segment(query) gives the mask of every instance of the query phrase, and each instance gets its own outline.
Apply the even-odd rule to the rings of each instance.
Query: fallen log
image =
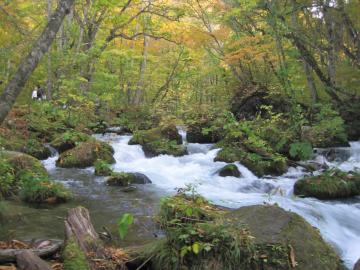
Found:
[[[20,270],[51,270],[51,267],[44,261],[30,250],[25,250],[16,256],[17,258],[17,265]]]
[[[96,264],[106,259],[104,247],[101,242],[98,234],[95,230],[91,222],[89,212],[86,208],[82,207],[78,207],[69,210],[67,217],[65,221],[65,236],[66,234],[65,254],[68,247],[72,249],[77,248],[81,251],[86,258],[89,268],[94,270],[98,269]],[[74,243],[75,243],[77,247],[74,247]]]
[[[45,246],[40,246],[39,248],[19,249],[4,249],[0,250],[0,263],[5,263],[16,262],[17,258],[18,255],[27,250],[31,251],[32,252],[36,255],[42,258],[46,258],[50,257],[60,250],[63,245],[63,241],[61,240],[47,240],[50,242],[49,245]]]

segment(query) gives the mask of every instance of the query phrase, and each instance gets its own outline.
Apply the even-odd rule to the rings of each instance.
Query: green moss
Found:
[[[132,184],[147,184],[151,183],[150,179],[144,175],[139,173],[133,173],[117,172],[113,172],[109,178],[108,176],[107,183],[108,185],[113,186],[118,186],[127,187],[131,185]]]
[[[110,145],[106,143],[94,140],[90,140],[80,144],[74,148],[70,150],[63,152],[60,156],[56,163],[57,166],[67,168],[75,167],[78,168],[83,168],[93,166],[95,162],[99,159],[111,164],[115,162],[115,160],[113,157],[114,150]]]
[[[88,263],[86,259],[86,255],[84,253],[73,239],[69,239],[67,242],[62,254],[63,259],[64,263],[63,264],[64,270],[90,270],[89,264]]]
[[[360,174],[356,173],[351,174],[339,171],[340,170],[330,170],[318,176],[306,177],[296,182],[294,186],[294,194],[305,197],[314,197],[320,199],[332,199],[345,198],[360,195]]]
[[[129,144],[139,144],[143,146],[144,153],[148,156],[155,156],[163,154],[177,156],[181,156],[187,153],[186,149],[181,143],[181,138],[177,132],[176,126],[167,127],[155,128],[148,130],[143,130],[135,132],[132,139],[130,140]]]
[[[88,135],[84,133],[73,131],[68,131],[60,135],[56,135],[55,139],[49,144],[61,153],[65,151],[74,148],[78,143],[88,141],[91,137]]]
[[[218,171],[219,175],[223,177],[230,176],[236,177],[240,177],[241,175],[241,174],[236,165],[232,164],[229,164],[225,166]]]
[[[95,171],[95,175],[100,176],[108,176],[112,174],[113,172],[114,171],[110,168],[110,164],[102,160],[98,160],[94,163]]]

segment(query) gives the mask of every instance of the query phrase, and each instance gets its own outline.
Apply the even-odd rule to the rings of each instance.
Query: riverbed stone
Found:
[[[57,136],[51,141],[50,145],[54,148],[60,153],[62,153],[73,148],[77,145],[82,142],[88,141],[91,137],[88,135],[84,133],[75,131],[68,131]]]
[[[342,172],[339,170],[329,170],[320,175],[316,176],[306,177],[302,179],[297,181],[294,186],[294,194],[303,197],[314,197],[321,200],[327,200],[334,199],[347,198],[355,196],[360,195],[360,173],[350,173]]]
[[[113,156],[114,152],[113,148],[109,144],[92,139],[88,141],[81,143],[74,148],[70,150],[64,152],[60,155],[58,160],[56,162],[57,167],[70,168],[85,168],[91,166],[93,166],[95,162],[99,159],[104,161],[110,164],[115,163],[115,160]]]
[[[285,210],[277,206],[269,205],[260,205],[256,206],[249,206],[240,208],[236,210],[232,211],[225,215],[228,224],[245,224],[249,229],[254,239],[255,243],[260,245],[279,244],[290,247],[290,252],[289,257],[293,256],[289,264],[296,264],[295,269],[301,270],[316,269],[320,269],[337,270],[344,269],[339,257],[335,252],[322,238],[318,230],[314,228],[301,217],[294,213]],[[293,269],[290,265],[287,269]]]
[[[148,184],[152,183],[150,179],[145,175],[140,173],[136,173],[114,172],[107,180],[107,184],[111,186],[118,186],[127,187],[133,184]]]
[[[241,174],[239,170],[235,164],[229,164],[223,167],[219,170],[216,172],[220,175],[218,176],[225,177],[230,176],[239,178],[240,176],[241,178]]]

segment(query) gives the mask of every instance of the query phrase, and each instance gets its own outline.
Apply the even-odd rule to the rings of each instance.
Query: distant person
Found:
[[[45,95],[43,88],[40,88],[40,86],[38,86],[37,99],[41,101]]]
[[[32,92],[31,98],[34,100],[37,100],[38,98],[38,89],[39,91],[38,86],[36,86]]]

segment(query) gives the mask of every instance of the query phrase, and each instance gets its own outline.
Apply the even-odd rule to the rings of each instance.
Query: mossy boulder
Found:
[[[225,177],[229,176],[238,177],[238,178],[241,177],[241,174],[236,165],[232,164],[228,164],[216,172],[220,175],[219,176]]]
[[[254,238],[255,243],[260,245],[267,244],[279,244],[290,247],[289,257],[293,253],[293,259],[297,264],[296,269],[301,270],[316,269],[339,270],[344,268],[339,257],[329,245],[325,243],[318,231],[314,228],[301,217],[294,213],[286,211],[276,206],[263,205],[259,206],[253,206],[243,207],[226,214],[225,218],[229,224],[237,224],[241,223],[246,224]],[[283,269],[293,269],[290,266]]]
[[[288,167],[286,158],[276,153],[271,153],[259,151],[251,151],[240,145],[233,144],[224,147],[219,151],[214,161],[220,161],[224,162],[231,163],[238,161],[239,162],[250,170],[256,175],[260,177],[266,175],[280,175],[286,172]]]
[[[222,137],[221,132],[222,132],[221,128],[216,126],[216,122],[215,124],[211,119],[202,119],[188,125],[187,130],[186,138],[189,143],[217,143],[221,138]]]
[[[53,204],[68,201],[71,197],[71,193],[62,184],[51,181],[45,169],[39,160],[26,154],[15,152],[4,151],[0,153],[0,195],[4,197],[8,197],[20,195],[21,199],[27,202],[34,203],[48,203]]]
[[[110,164],[109,164],[105,161],[101,160],[97,160],[94,164],[95,170],[95,175],[100,176],[110,176],[113,172],[114,171],[110,168]]]
[[[131,173],[119,172],[121,173],[114,172],[107,180],[107,184],[111,186],[116,186],[127,187],[133,184],[148,184],[152,183],[150,179],[145,175],[140,173]]]
[[[73,148],[78,144],[82,142],[88,141],[91,137],[88,135],[84,133],[73,131],[68,131],[64,133],[59,135],[58,135],[51,141],[50,145],[54,148],[60,153],[64,152]]]
[[[147,157],[151,157],[161,155],[163,154],[177,156],[181,156],[187,154],[186,147],[182,145],[182,141],[181,137],[178,133],[176,126],[168,126],[166,127],[161,127],[155,128],[148,130],[140,130],[135,132],[132,138],[129,143],[130,145],[138,144],[142,145],[144,152]]]
[[[92,139],[88,141],[81,143],[74,148],[70,150],[63,152],[60,156],[56,163],[57,167],[70,168],[85,168],[91,166],[93,166],[95,162],[99,159],[104,161],[110,164],[115,163],[115,160],[113,156],[114,150],[109,144]]]
[[[306,197],[314,197],[323,200],[346,198],[354,196],[360,195],[360,173],[348,173],[342,172],[338,170],[329,170],[318,176],[306,177],[302,179],[297,181],[294,186],[294,194],[299,196]]]

